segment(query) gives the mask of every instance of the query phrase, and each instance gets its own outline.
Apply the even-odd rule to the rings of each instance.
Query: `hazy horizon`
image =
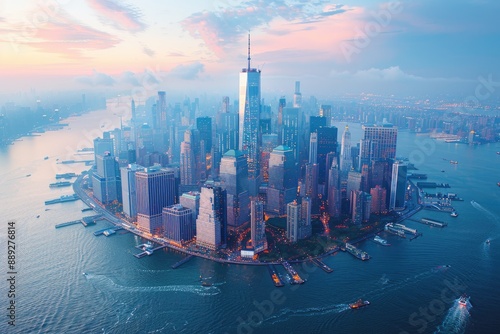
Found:
[[[481,76],[496,84],[500,75],[497,59],[500,55],[497,39],[500,27],[495,24],[495,14],[500,8],[500,4],[493,1],[410,1],[390,2],[358,0],[340,4],[319,0],[312,3],[303,1],[223,0],[209,2],[191,1],[175,5],[145,1],[135,5],[109,0],[63,0],[50,2],[3,2],[0,14],[2,77],[2,95],[31,91],[103,91],[153,95],[156,90],[165,90],[172,95],[209,94],[237,96],[239,71],[246,66],[247,34],[251,30],[252,48],[252,66],[262,69],[262,93],[276,96],[293,94],[294,82],[301,81],[302,95],[326,99],[339,95],[368,93],[403,96],[424,96],[444,94],[473,94]]]

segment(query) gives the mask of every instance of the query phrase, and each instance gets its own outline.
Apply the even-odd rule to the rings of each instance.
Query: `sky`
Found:
[[[500,26],[497,22],[500,5],[498,0],[429,0],[392,2],[361,0],[338,3],[325,0],[249,0],[129,1],[107,0],[18,0],[0,2],[0,86],[3,94],[29,89],[48,90],[80,89],[85,90],[121,90],[135,96],[139,100],[160,90],[186,94],[213,93],[237,96],[239,71],[246,66],[247,36],[250,31],[252,66],[262,69],[262,91],[279,96],[293,93],[294,81],[300,81],[303,96],[313,95],[324,98],[344,94],[374,93],[379,94],[472,94],[481,77],[500,82]],[[489,88],[500,92],[500,83]]]

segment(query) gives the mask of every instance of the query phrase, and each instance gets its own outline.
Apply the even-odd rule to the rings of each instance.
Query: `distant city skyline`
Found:
[[[199,91],[237,96],[238,72],[246,58],[246,34],[252,32],[252,60],[255,67],[266,70],[262,81],[263,94],[293,94],[295,81],[300,81],[303,97],[314,95],[327,98],[335,94],[354,93],[408,94],[453,93],[459,90],[473,94],[479,78],[492,75],[492,82],[498,82],[500,48],[496,42],[500,27],[496,24],[494,15],[500,10],[500,4],[494,1],[453,2],[449,1],[391,2],[360,0],[337,5],[327,0],[304,4],[299,1],[221,0],[207,2],[193,1],[172,5],[145,1],[138,5],[109,0],[63,0],[50,2],[4,2],[0,7],[1,52],[3,93],[30,90],[96,90],[103,89],[136,92],[166,90],[167,94]]]

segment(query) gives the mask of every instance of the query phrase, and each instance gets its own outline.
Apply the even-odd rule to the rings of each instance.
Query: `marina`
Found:
[[[291,284],[302,284],[306,281],[304,280],[303,280],[293,268],[291,264],[286,261],[285,260],[282,264],[286,271],[290,274],[291,278]]]

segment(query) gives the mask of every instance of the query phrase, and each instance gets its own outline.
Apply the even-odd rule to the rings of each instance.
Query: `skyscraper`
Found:
[[[184,141],[181,143],[180,150],[180,171],[181,185],[194,185],[197,183],[196,162],[193,150],[191,144],[191,134],[190,130],[186,130]]]
[[[255,253],[261,252],[267,249],[267,244],[265,232],[265,225],[263,208],[264,206],[263,202],[259,201],[251,201],[251,237],[253,248]]]
[[[123,211],[128,218],[135,219],[137,214],[136,205],[136,195],[135,172],[139,170],[144,168],[136,164],[132,164],[127,167],[122,167],[120,170],[121,175],[122,195]]]
[[[188,208],[192,210],[193,218],[192,220],[193,224],[193,229],[196,230],[196,220],[198,216],[199,209],[200,203],[200,192],[196,191],[190,191],[182,194],[179,199],[179,203],[183,206]]]
[[[301,218],[300,210],[300,206],[295,199],[293,202],[287,204],[287,228],[286,233],[287,239],[291,242],[295,242],[299,240],[298,235],[299,222]]]
[[[346,125],[344,132],[342,136],[341,146],[340,165],[340,170],[345,174],[350,170],[352,165],[351,150],[351,135],[348,126]]]
[[[317,142],[318,140],[317,149],[318,178],[318,183],[322,185],[325,184],[330,166],[327,162],[327,155],[332,154],[337,157],[338,145],[337,141],[338,129],[333,126],[329,127],[319,127],[317,130]]]
[[[200,137],[201,138],[199,139],[204,141],[205,154],[210,154],[212,149],[212,118],[210,117],[200,117],[196,118],[196,126],[199,132]]]
[[[152,167],[146,168],[142,171],[137,171],[136,175],[137,217],[138,228],[143,231],[152,234],[163,235],[162,214],[162,208],[175,204],[176,185],[174,172],[163,169],[157,165]]]
[[[180,204],[177,204],[163,208],[162,213],[162,220],[164,235],[166,238],[179,243],[184,243],[193,239],[195,233],[192,222],[192,210],[188,208],[184,207]]]
[[[220,171],[220,182],[222,187],[226,189],[227,193],[227,217],[228,225],[232,227],[238,227],[250,221],[250,202],[248,188],[248,173],[247,160],[241,151],[230,150],[225,153],[221,160]]]
[[[351,200],[352,210],[351,208],[352,216],[352,220],[353,224],[358,225],[368,222],[370,217],[371,205],[371,201],[372,199],[370,194],[364,192],[359,190],[351,191]]]
[[[392,126],[392,124],[385,124],[382,126],[363,126],[363,140],[369,140],[371,144],[371,150],[370,148],[371,156],[371,160],[386,159],[395,159],[396,155],[397,133],[398,132],[396,127]]]
[[[378,185],[373,188],[371,188],[370,193],[372,197],[371,208],[371,213],[378,214],[386,214],[387,212],[387,203],[386,205],[387,192],[385,188],[383,188],[379,185]]]
[[[225,207],[224,202],[224,191],[220,187],[209,185],[202,186],[200,196],[200,204],[198,217],[196,221],[196,244],[200,246],[213,250],[215,250],[223,246],[223,242],[224,236],[221,234],[225,233],[224,211]]]
[[[248,171],[249,191],[251,196],[256,196],[258,192],[260,167],[259,162],[259,149],[261,137],[259,132],[260,110],[260,104],[261,86],[260,81],[261,75],[261,71],[255,68],[251,68],[250,59],[250,34],[248,37],[248,63],[247,68],[243,68],[240,74],[239,101],[239,120],[240,124],[239,129],[239,140],[240,150],[246,155],[248,166]]]
[[[97,166],[97,170],[93,173],[92,178],[93,191],[94,195],[101,203],[106,204],[110,203],[116,200],[122,201],[121,190],[121,183],[118,163],[113,155],[109,152],[106,152],[102,155],[96,155]]]
[[[331,105],[321,105],[319,115],[326,118],[326,126],[330,126],[331,124],[331,117],[332,109]]]
[[[317,163],[318,145],[318,139],[317,134],[316,132],[312,132],[310,135],[309,154],[309,163],[311,164],[315,164]]]
[[[328,212],[331,217],[338,218],[341,212],[341,200],[340,177],[340,171],[336,162],[331,164],[332,165],[329,171],[328,184]]]
[[[293,150],[296,161],[299,157],[299,144],[300,146],[299,137],[300,122],[299,117],[299,108],[295,108],[285,107],[283,110],[282,138],[282,145],[288,146]]]
[[[295,90],[293,99],[293,104],[294,108],[300,108],[302,105],[302,96],[300,90],[300,81],[296,81],[295,84]]]
[[[281,145],[273,149],[274,150],[270,153],[269,164],[269,176],[267,192],[267,206],[266,211],[273,214],[282,215],[286,213],[286,204],[291,202],[296,198],[298,181],[297,176],[297,169],[293,152],[289,147]]]
[[[389,210],[399,210],[404,209],[405,205],[405,199],[407,176],[407,164],[401,161],[394,161],[392,168],[392,173],[390,193]]]

